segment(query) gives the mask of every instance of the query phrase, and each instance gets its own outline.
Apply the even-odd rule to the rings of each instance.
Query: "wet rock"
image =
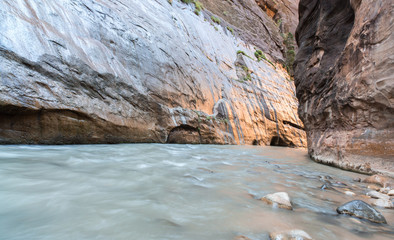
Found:
[[[387,177],[386,177],[379,175],[372,175],[374,176],[367,177],[367,178],[363,180],[363,182],[368,183],[370,183],[378,185],[384,188],[390,186],[390,179]]]
[[[299,24],[297,28],[296,36],[299,47],[295,63],[295,80],[298,98],[300,102],[299,111],[300,118],[304,121],[307,133],[309,154],[315,161],[349,170],[371,174],[380,173],[394,176],[394,137],[394,107],[393,103],[394,89],[394,61],[392,61],[394,36],[393,32],[394,22],[392,11],[392,1],[382,0],[369,1],[353,0],[301,0],[299,6]]]
[[[386,220],[382,214],[378,211],[368,204],[360,200],[355,200],[348,202],[339,207],[338,207],[336,211],[340,214],[346,214],[359,218],[368,220],[377,223],[387,223]]]
[[[290,230],[292,231],[284,232],[274,232],[269,235],[271,240],[312,240],[311,236],[309,234],[302,230]]]
[[[347,186],[348,185],[342,182],[338,182],[340,181],[333,183],[333,186],[340,187],[342,188]]]
[[[349,191],[345,191],[345,194],[350,196],[354,196],[356,194],[353,192]]]
[[[251,240],[251,239],[245,236],[241,235],[242,236],[238,236],[233,239],[234,240]]]
[[[378,191],[385,194],[388,194],[391,189],[389,188],[382,188]]]
[[[323,176],[319,176],[319,178],[320,180],[325,182],[330,180],[334,180],[333,179],[331,176],[327,175],[321,175]]]
[[[361,178],[354,178],[353,181],[356,182],[361,182]]]
[[[276,206],[280,208],[291,210],[293,209],[292,206],[289,196],[286,192],[276,192],[278,193],[269,194],[265,196],[262,198],[260,199],[263,201],[274,206]]]
[[[381,190],[379,189],[381,188],[375,185],[368,185],[367,188],[370,189],[377,191]]]
[[[373,199],[372,201],[372,205],[375,206],[383,208],[387,208],[390,209],[394,208],[394,205],[392,201],[388,198],[383,198],[378,199]]]
[[[389,196],[385,194],[375,191],[371,191],[366,194],[366,195],[372,197],[370,198],[381,199],[389,199]]]
[[[331,184],[327,183],[323,184],[320,188],[322,190],[333,190],[334,189]]]

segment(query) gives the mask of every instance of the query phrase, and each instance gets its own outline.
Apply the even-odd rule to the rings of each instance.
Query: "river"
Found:
[[[50,240],[93,239],[103,240],[138,239],[148,240],[155,239],[231,239],[241,234],[252,239],[268,239],[268,232],[295,229],[302,229],[315,239],[393,239],[394,210],[378,209],[386,218],[389,225],[379,225],[337,214],[335,209],[341,204],[354,199],[364,199],[362,195],[366,190],[366,186],[351,179],[364,176],[315,163],[308,158],[306,150],[274,147],[197,145],[128,144],[110,145],[34,146],[0,146],[0,240]],[[259,199],[265,194],[286,191],[292,200],[294,211],[273,208]],[[346,184],[357,196],[349,196],[339,191],[321,190],[321,176],[328,176]]]

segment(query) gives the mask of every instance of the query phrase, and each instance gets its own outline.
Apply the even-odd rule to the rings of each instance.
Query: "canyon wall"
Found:
[[[331,1],[317,0],[301,0],[299,6],[300,22],[297,30],[296,37],[299,47],[295,65],[295,80],[297,91],[297,96],[300,102],[299,114],[306,127],[309,153],[314,160],[346,169],[366,173],[380,173],[394,176],[394,33],[393,1],[387,0],[335,0]]]
[[[193,4],[184,4],[179,1],[155,0],[1,0],[0,8],[0,143],[55,144],[144,142],[240,144],[295,146],[306,146],[306,136],[297,113],[298,102],[295,96],[295,87],[288,74],[281,66],[285,58],[282,35],[274,20],[254,1],[222,1],[229,10],[221,10],[219,1],[204,1],[207,7],[200,12]],[[257,48],[263,51],[259,61],[255,55]],[[241,23],[235,19],[245,19]]]

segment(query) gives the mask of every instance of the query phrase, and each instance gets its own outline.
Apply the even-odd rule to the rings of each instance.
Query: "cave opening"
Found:
[[[273,136],[270,143],[270,146],[278,146],[285,147],[289,146],[281,137],[277,136]]]

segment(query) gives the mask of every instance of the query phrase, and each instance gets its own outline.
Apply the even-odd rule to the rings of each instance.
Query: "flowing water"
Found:
[[[268,239],[268,232],[275,231],[301,229],[307,232],[315,239],[393,239],[394,210],[378,209],[388,220],[388,225],[379,225],[349,217],[337,215],[335,209],[341,204],[354,199],[365,199],[361,195],[367,191],[363,184],[352,182],[352,178],[364,176],[318,164],[308,159],[305,150],[269,147],[192,145],[130,144],[113,145],[43,146],[0,146],[0,240],[39,240],[101,239],[105,240],[132,239],[231,239],[240,234],[254,239]],[[274,208],[257,199],[267,194],[281,191],[287,192],[292,200],[294,211]],[[348,196],[339,191],[321,190],[321,176],[327,176],[345,183],[356,193],[355,197]]]

